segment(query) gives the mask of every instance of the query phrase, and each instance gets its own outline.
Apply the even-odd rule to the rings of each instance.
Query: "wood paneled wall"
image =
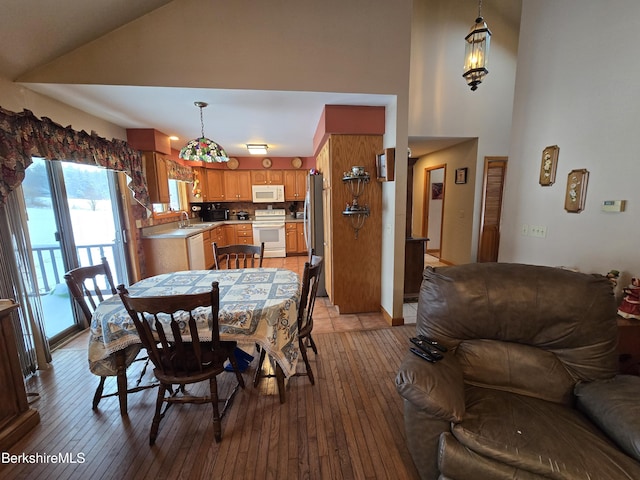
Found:
[[[330,190],[330,232],[325,232],[325,239],[329,244],[331,258],[326,260],[330,263],[325,273],[329,275],[330,295],[331,302],[338,307],[341,314],[352,313],[375,312],[380,311],[381,287],[380,281],[381,269],[382,205],[382,186],[376,179],[376,171],[375,166],[376,154],[382,151],[382,135],[331,135],[328,140],[329,144],[328,167],[324,166],[326,160],[321,160],[318,165],[326,179],[325,183]],[[371,213],[365,222],[356,239],[354,231],[348,218],[342,215],[347,203],[351,203],[353,199],[348,188],[342,181],[345,172],[350,171],[352,166],[363,166],[372,178],[359,199],[359,205],[368,205]]]

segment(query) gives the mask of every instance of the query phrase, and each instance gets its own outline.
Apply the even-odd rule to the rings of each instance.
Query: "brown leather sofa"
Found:
[[[449,349],[440,361],[432,364],[409,352],[403,361],[396,379],[397,390],[404,399],[405,426],[408,445],[416,467],[424,479],[489,480],[570,479],[583,480],[640,479],[640,377],[618,375],[616,305],[610,282],[602,276],[582,274],[556,268],[529,265],[484,263],[425,269],[418,305],[416,333],[435,339]]]

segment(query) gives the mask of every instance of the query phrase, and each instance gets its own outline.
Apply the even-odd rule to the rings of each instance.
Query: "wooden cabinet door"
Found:
[[[285,228],[286,254],[298,252],[298,237],[296,225],[295,223],[286,223]]]
[[[284,182],[285,196],[285,201],[303,201],[306,193],[306,182],[307,172],[303,170],[285,170],[283,178]]]
[[[283,170],[251,170],[251,185],[283,185]]]
[[[213,230],[208,230],[203,233],[203,245],[205,257],[205,265],[208,269],[212,267],[214,263],[212,242],[213,244],[213,235],[212,237]]]
[[[224,178],[224,171],[216,169],[203,169],[206,173],[206,201],[226,201],[226,192]]]
[[[304,223],[296,223],[297,249],[297,253],[307,253],[307,247],[305,239],[304,230]]]
[[[249,170],[244,171],[223,171],[224,175],[224,188],[226,196],[225,201],[252,201],[251,174]]]
[[[152,203],[170,203],[167,165],[164,158],[159,154],[152,152],[143,152],[143,158],[144,164],[149,196]]]
[[[225,226],[221,227],[223,230],[223,237],[222,244],[227,245],[237,244],[236,243],[236,230],[234,225],[223,225]]]

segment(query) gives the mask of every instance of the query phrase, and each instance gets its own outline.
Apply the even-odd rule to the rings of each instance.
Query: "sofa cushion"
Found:
[[[625,375],[620,375],[611,380],[578,384],[575,388],[577,399],[577,407],[582,411],[629,455],[640,461],[640,377]]]
[[[480,340],[467,340],[460,343],[456,350],[456,357],[464,373],[465,382],[478,386],[487,387],[518,393],[568,405],[573,402],[573,389],[575,381],[554,353],[535,347],[509,342],[478,339]]]
[[[468,386],[466,390],[466,410],[465,419],[452,427],[452,432],[457,441],[470,450],[482,456],[516,468],[555,479],[631,479],[640,478],[640,465],[622,452],[584,416],[578,411],[556,403],[503,391]]]

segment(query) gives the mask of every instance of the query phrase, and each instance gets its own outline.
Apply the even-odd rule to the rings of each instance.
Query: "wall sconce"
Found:
[[[487,67],[491,33],[483,19],[481,14],[482,0],[479,0],[478,16],[471,28],[470,32],[465,38],[466,43],[465,48],[465,52],[464,71],[463,76],[466,80],[472,91],[475,91],[488,73]]]
[[[268,146],[265,144],[246,144],[246,146],[249,152],[249,154],[256,155],[263,155],[267,154],[268,150]]]
[[[370,213],[369,207],[359,205],[358,198],[364,191],[364,187],[369,183],[370,179],[369,173],[365,172],[364,167],[358,166],[353,166],[351,172],[344,172],[343,178],[343,182],[348,188],[353,198],[352,204],[347,204],[342,214],[348,218],[355,233],[355,237],[357,240],[359,230],[363,227],[366,219]]]

